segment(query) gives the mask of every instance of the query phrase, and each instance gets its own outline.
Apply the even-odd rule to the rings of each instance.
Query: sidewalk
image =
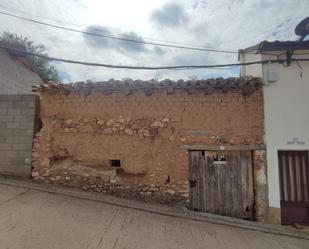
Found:
[[[309,234],[295,228],[291,227],[261,223],[259,222],[247,221],[234,218],[210,214],[198,212],[190,211],[184,208],[179,208],[162,205],[151,204],[138,201],[120,198],[101,193],[89,192],[83,191],[78,189],[49,184],[37,183],[30,180],[23,180],[0,177],[0,184],[5,185],[40,191],[68,196],[80,199],[83,199],[121,207],[167,216],[209,223],[229,226],[236,227],[248,230],[256,231],[278,235],[282,235],[297,238],[309,240]]]

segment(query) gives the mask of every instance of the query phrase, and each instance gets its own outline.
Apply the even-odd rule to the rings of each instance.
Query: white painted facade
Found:
[[[32,86],[38,84],[43,83],[42,79],[34,72],[29,69],[24,65],[20,62],[11,58],[9,54],[4,50],[0,48],[0,95],[4,95],[27,94],[32,94]]]
[[[291,66],[286,67],[281,64],[259,64],[241,67],[241,72],[242,76],[253,76],[262,77],[264,81],[264,92],[265,140],[267,148],[268,181],[269,191],[269,203],[270,207],[280,208],[280,194],[279,181],[278,158],[278,150],[309,150],[309,62],[292,62]],[[256,54],[258,55],[246,54],[240,54],[240,62],[246,62],[271,59],[276,59],[276,56]],[[309,50],[296,50],[292,58],[309,58],[309,55],[299,55],[302,53],[309,53]],[[266,53],[284,53],[284,51],[269,51]]]

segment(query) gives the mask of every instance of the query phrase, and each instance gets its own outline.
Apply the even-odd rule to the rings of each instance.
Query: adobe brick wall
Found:
[[[31,173],[31,157],[34,133],[36,124],[35,122],[38,111],[38,96],[34,95],[0,95],[0,170],[0,174],[5,175],[12,175],[22,177],[30,177]]]
[[[148,96],[142,91],[134,91],[129,94],[125,92],[118,92],[108,95],[94,91],[90,95],[78,93],[55,93],[41,92],[41,116],[44,128],[36,135],[33,157],[33,178],[38,181],[57,182],[90,190],[114,193],[123,196],[134,196],[138,198],[163,202],[186,201],[188,194],[187,178],[188,174],[188,164],[187,151],[180,147],[186,144],[228,145],[254,144],[259,145],[263,144],[263,100],[261,87],[249,95],[244,95],[241,90],[231,90],[226,93],[218,93],[206,94],[197,90],[189,92],[183,89],[177,89],[174,94],[170,95],[163,89],[154,90],[152,95]],[[111,167],[110,162],[113,158],[121,160],[121,170]]]

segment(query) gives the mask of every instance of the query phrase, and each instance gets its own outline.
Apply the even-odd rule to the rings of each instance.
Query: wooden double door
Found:
[[[199,211],[228,216],[247,219],[252,219],[254,216],[254,201],[253,176],[252,155],[251,151],[189,151],[189,209]]]

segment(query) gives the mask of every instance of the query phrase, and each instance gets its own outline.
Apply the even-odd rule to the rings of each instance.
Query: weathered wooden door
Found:
[[[281,220],[282,224],[291,224],[296,223],[309,225],[309,170],[308,151],[278,151],[279,166],[280,184],[281,208]]]
[[[241,218],[251,219],[254,215],[254,200],[253,183],[252,160],[252,155],[251,151],[189,151],[189,183],[190,187],[189,196],[189,209],[199,211],[222,215]]]

